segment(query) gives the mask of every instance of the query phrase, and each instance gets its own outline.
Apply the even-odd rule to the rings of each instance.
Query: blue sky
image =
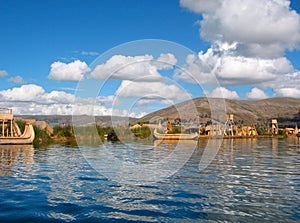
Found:
[[[276,0],[210,0],[184,0],[148,1],[144,0],[114,1],[81,0],[9,1],[0,0],[0,89],[1,107],[12,107],[17,114],[72,114],[72,104],[74,100],[82,102],[84,108],[91,103],[80,87],[92,86],[99,91],[99,84],[106,84],[95,98],[97,104],[94,108],[99,115],[110,115],[114,109],[115,114],[138,116],[186,99],[202,96],[238,99],[257,99],[281,96],[300,97],[300,54],[299,50],[300,34],[300,1]],[[104,74],[116,65],[133,63],[118,74],[107,79]],[[160,42],[161,51],[148,49],[150,41],[133,43],[144,39],[166,40],[171,43]],[[174,44],[182,46],[182,55],[177,55],[170,51],[165,51]],[[119,106],[121,99],[117,93],[122,92],[122,100],[127,103],[139,102],[130,107]],[[209,83],[211,76],[217,77],[218,85]],[[174,67],[163,67],[154,63],[161,61]],[[195,55],[187,60],[189,51],[183,48],[188,48]],[[93,72],[98,65],[102,73]],[[125,49],[118,46],[131,42]],[[139,51],[133,52],[131,47],[138,47]],[[187,77],[186,73],[191,73],[195,79]],[[147,60],[137,65],[136,60]],[[79,79],[89,83],[80,84]],[[86,111],[81,107],[77,113]],[[163,82],[161,77],[168,77]],[[152,79],[147,80],[146,75]],[[88,67],[93,63],[94,67]]]

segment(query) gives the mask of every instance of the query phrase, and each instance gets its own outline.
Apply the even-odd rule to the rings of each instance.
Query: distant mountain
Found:
[[[180,118],[181,120],[196,124],[200,123],[205,123],[211,119],[211,110],[225,109],[227,110],[221,114],[234,114],[234,122],[247,125],[255,124],[262,125],[268,125],[271,119],[276,118],[278,121],[280,127],[294,127],[296,123],[300,128],[300,99],[294,98],[274,98],[259,100],[242,100],[216,99],[199,98],[195,98],[195,99],[183,102],[151,113],[139,119],[129,118],[131,124],[142,122],[153,122],[159,119],[168,119],[172,121],[177,118]],[[34,119],[48,122],[51,126],[60,125],[72,125],[72,115],[67,115],[63,116],[59,115],[24,115],[20,116],[16,115],[16,116],[24,118]],[[128,118],[125,117],[95,116],[96,124],[103,127],[112,126],[112,119],[117,120],[118,125],[122,125]],[[221,119],[225,117],[220,117]]]
[[[35,119],[41,121],[46,121],[50,126],[65,125],[72,125],[72,115],[16,115],[14,116],[19,117],[27,119]],[[96,124],[102,127],[107,127],[112,126],[112,120],[118,125],[122,125],[128,119],[127,117],[109,116],[96,116],[95,119]],[[83,115],[81,116],[76,116],[76,117],[78,121],[78,117],[82,117],[83,120],[89,116]],[[136,120],[135,118],[129,118],[129,122],[132,122]],[[89,117],[88,120],[90,120]]]
[[[185,121],[200,122],[204,123],[211,119],[211,110],[223,109],[226,108],[226,114],[233,114],[235,123],[248,124],[257,124],[261,125],[263,124],[267,125],[271,119],[276,118],[278,121],[280,126],[295,126],[296,123],[300,127],[300,99],[296,98],[274,98],[259,100],[246,100],[214,99],[201,98],[197,98],[192,100],[186,101],[160,110],[149,114],[140,119],[136,120],[139,122],[149,122],[162,118],[172,120],[178,118],[186,120]]]

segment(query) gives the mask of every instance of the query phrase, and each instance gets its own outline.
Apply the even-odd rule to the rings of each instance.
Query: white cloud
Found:
[[[0,77],[3,77],[8,75],[7,71],[4,70],[0,70]]]
[[[78,60],[76,60],[72,62],[67,64],[62,62],[55,62],[51,64],[51,68],[50,72],[48,76],[49,79],[59,80],[68,81],[78,81],[82,79],[90,70],[90,69],[86,63]]]
[[[120,86],[116,92],[115,95],[119,97],[127,97],[148,98],[158,98],[164,100],[164,99],[171,100],[185,100],[190,99],[191,95],[188,92],[184,91],[177,86],[172,84],[170,85],[160,82],[140,82],[126,81],[122,81],[121,85]]]
[[[261,88],[265,88],[267,87],[272,88],[274,92],[274,96],[282,96],[295,97],[299,97],[297,93],[300,89],[300,71],[296,71],[294,72],[282,75],[278,75],[277,78],[267,82],[263,82],[259,84],[256,85]],[[288,93],[291,92],[293,93]]]
[[[258,88],[254,87],[255,88],[252,88],[250,92],[248,92],[246,96],[248,97],[246,98],[253,99],[263,99],[268,98],[268,97],[263,90],[262,90]]]
[[[207,97],[214,98],[220,98],[235,99],[239,99],[239,97],[236,91],[231,91],[223,87],[217,87],[219,88],[215,88],[212,92],[204,91],[204,93]]]
[[[45,90],[41,87],[37,85],[31,84],[27,85],[23,85],[20,87],[18,87],[11,89],[0,91],[0,97],[2,101],[34,101],[40,98],[45,92]]]
[[[74,103],[75,99],[75,96],[72,94],[67,93],[63,91],[51,91],[50,93],[46,93],[41,96],[42,100],[48,104],[55,104],[53,103],[62,104],[70,104]]]
[[[49,93],[45,92],[45,90],[40,86],[32,84],[27,84],[29,85],[24,85],[10,89],[0,91],[0,97],[2,101],[7,102],[31,102],[39,104],[70,104],[74,102],[75,98],[75,96],[71,94],[67,93],[63,91],[52,91]]]
[[[177,62],[177,60],[173,54],[161,54],[158,59],[154,59],[152,55],[133,56],[115,55],[108,59],[105,63],[97,65],[95,69],[92,71],[91,76],[97,79],[113,79],[124,80],[147,81],[159,81],[163,78],[158,71],[162,69],[171,69]]]
[[[292,95],[296,96],[300,83],[300,73],[296,70],[288,59],[284,57],[285,51],[288,50],[299,49],[300,37],[300,15],[290,7],[290,0],[217,0],[210,1],[198,0],[180,0],[181,6],[202,15],[202,19],[199,23],[200,27],[200,36],[205,39],[211,42],[211,47],[205,53],[201,52],[196,56],[189,56],[183,71],[176,70],[174,77],[193,83],[196,79],[200,84],[211,83],[215,78],[223,85],[251,85],[255,88],[247,94],[249,98],[254,98],[258,97],[262,98],[267,96],[258,88],[272,87],[276,95]]]
[[[170,69],[174,67],[177,63],[177,59],[176,58],[173,54],[169,53],[165,54],[160,54],[159,58],[155,61],[152,64],[157,67],[158,70],[165,69]]]
[[[237,41],[238,45],[236,52],[244,56],[252,56],[273,57],[282,56],[286,49],[296,49],[300,40],[300,18],[296,11],[290,9],[290,1],[286,0],[235,0],[213,1],[209,4],[198,0],[182,0],[181,5],[193,11],[203,14],[203,18],[199,23],[201,27],[200,33],[203,38],[212,42],[219,41],[232,43]]]
[[[269,59],[264,59],[241,57],[224,56],[220,58],[220,63],[216,69],[215,73],[217,77],[223,84],[230,85],[234,85],[238,84],[240,85],[255,84],[260,83],[263,81],[270,81],[276,78],[280,78],[280,76],[288,73],[293,71],[293,68],[289,61],[285,58]]]
[[[98,52],[90,51],[81,51],[81,54],[85,56],[99,56],[100,54]]]
[[[60,89],[68,91],[73,91],[74,92],[78,90],[77,88],[67,87],[63,87]]]
[[[279,76],[276,80],[275,78],[274,80],[267,83],[261,83],[262,86],[266,87],[268,86],[273,88],[274,89],[286,88],[287,86],[290,87],[295,88],[299,88],[300,84],[300,71],[296,71],[283,75]]]
[[[275,96],[288,97],[300,97],[300,89],[298,88],[293,88],[288,87],[284,88],[281,88],[277,90],[276,89]]]
[[[141,118],[147,114],[146,112],[139,113],[133,112],[132,111],[129,115],[129,117]]]
[[[14,77],[8,78],[7,80],[8,82],[12,82],[17,84],[21,84],[25,82],[24,81],[22,77],[20,76],[16,76]]]
[[[196,0],[180,0],[180,2],[181,6],[187,8],[192,11],[198,13],[208,12],[214,10],[218,7],[219,7],[221,1],[219,0]]]
[[[96,97],[96,103],[102,105],[112,105],[113,101],[114,103],[115,97],[114,95],[109,95],[111,96],[100,96]]]
[[[80,115],[84,114],[88,115],[101,116],[120,115],[121,115],[123,111],[113,110],[112,108],[108,108],[102,105],[95,104],[91,103],[89,103],[89,100],[86,100],[79,104],[73,104],[71,108],[68,112],[69,114]]]
[[[188,55],[186,65],[183,69],[177,69],[175,73],[174,77],[193,83],[197,80],[199,84],[211,83],[214,79],[214,77],[219,81],[221,85],[239,85],[260,84],[263,82],[274,81],[274,79],[282,79],[284,76],[289,75],[295,71],[289,60],[283,57],[272,59],[263,59],[238,56],[232,56],[225,51],[220,54],[219,49],[210,48],[206,53],[200,52],[197,57],[193,55]]]
[[[188,55],[186,60],[186,64],[179,69],[176,69],[174,73],[174,78],[176,79],[180,79],[189,82],[193,83],[198,82],[196,83],[202,84],[214,82],[214,77],[212,74],[214,68],[218,62],[218,60],[217,56],[208,56],[209,53],[210,55],[210,50],[208,50],[206,55],[204,55],[209,57],[205,58],[201,58],[201,59],[194,55]],[[200,52],[199,56],[203,54]]]
[[[161,99],[163,100],[155,99],[143,99],[145,98],[138,100],[136,104],[139,105],[157,104],[162,105],[169,105],[173,104],[173,101],[171,101],[167,99]]]
[[[114,109],[110,108],[112,105],[115,96],[102,96],[95,99],[91,98],[79,98],[72,94],[67,93],[63,91],[55,91],[47,92],[40,86],[32,84],[24,85],[14,88],[0,91],[0,107],[7,107],[12,108],[14,114],[19,114],[23,115],[27,114],[34,115],[73,115],[71,114],[80,115],[84,114],[99,115],[123,115],[128,113],[128,111],[115,108]],[[142,114],[139,113],[134,113],[138,116]]]

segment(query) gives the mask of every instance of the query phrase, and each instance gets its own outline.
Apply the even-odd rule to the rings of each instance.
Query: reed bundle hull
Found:
[[[164,134],[158,133],[156,129],[155,128],[153,135],[155,139],[164,140],[196,140],[198,139],[198,135],[197,133],[185,134]]]

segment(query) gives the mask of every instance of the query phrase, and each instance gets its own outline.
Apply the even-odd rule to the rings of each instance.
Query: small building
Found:
[[[271,122],[271,133],[277,135],[278,133],[279,128],[278,127],[277,119],[272,119]]]
[[[205,128],[205,135],[212,136],[223,136],[224,132],[224,126],[219,124],[210,124],[212,125],[207,125]]]
[[[136,124],[130,127],[131,131],[133,129],[137,129],[143,127],[139,124]]]
[[[286,135],[292,135],[297,134],[297,133],[294,128],[285,128],[284,131]]]
[[[256,128],[253,126],[243,126],[239,128],[238,127],[237,134],[239,136],[257,136],[258,134]]]

